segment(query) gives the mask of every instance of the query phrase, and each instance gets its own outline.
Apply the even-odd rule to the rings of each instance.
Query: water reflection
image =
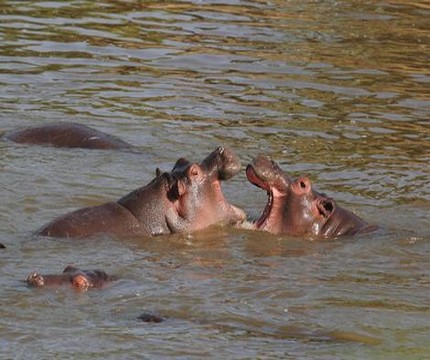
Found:
[[[91,153],[16,146],[0,141],[0,239],[7,247],[0,252],[2,352],[11,358],[40,355],[118,358],[118,353],[136,356],[212,357],[216,353],[223,357],[324,358],[349,357],[420,358],[428,354],[428,253],[430,193],[429,169],[430,143],[428,84],[428,4],[424,1],[336,1],[314,2],[292,1],[88,1],[3,1],[0,10],[0,62],[1,130],[62,120],[80,122],[120,137],[142,149],[142,154]],[[168,171],[180,155],[196,161],[222,142],[237,150],[244,165],[259,153],[268,153],[292,175],[309,175],[318,190],[324,191],[368,221],[381,224],[383,231],[361,238],[315,244],[251,231],[216,229],[192,235],[120,242],[109,238],[93,242],[31,241],[31,232],[56,215],[91,204],[112,200],[151,180],[156,166]],[[69,263],[90,268],[99,267],[124,279],[106,291],[76,296],[59,292],[47,294],[30,291],[20,282],[33,270],[55,271]],[[241,173],[224,187],[229,201],[257,214],[266,202],[265,194],[252,186]],[[135,319],[146,309],[169,319],[159,324],[142,324]],[[87,352],[77,353],[77,344]]]

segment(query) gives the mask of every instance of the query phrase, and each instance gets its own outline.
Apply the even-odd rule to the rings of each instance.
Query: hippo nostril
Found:
[[[330,216],[331,212],[332,214],[334,210],[334,203],[328,199],[323,199],[318,202],[318,206],[319,214],[325,217],[326,217]]]
[[[333,209],[333,204],[331,202],[328,202],[324,203],[324,208],[328,211],[332,211]]]
[[[301,188],[306,188],[306,183],[304,181],[300,181],[300,184]]]

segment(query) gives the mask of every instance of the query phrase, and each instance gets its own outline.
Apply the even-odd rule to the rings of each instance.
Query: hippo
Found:
[[[101,149],[132,149],[133,146],[116,137],[99,131],[82,124],[70,123],[55,123],[36,127],[32,127],[15,131],[5,135],[6,139],[18,143],[25,144],[46,145],[55,147],[72,148]]]
[[[240,162],[238,158],[230,149],[219,147],[203,160],[201,164],[191,163],[183,157],[179,159],[170,173],[161,171],[157,169],[155,178],[148,184],[131,192],[115,202],[108,202],[101,205],[83,208],[61,216],[53,220],[36,231],[36,235],[62,238],[83,238],[98,234],[106,234],[118,237],[133,236],[145,237],[166,234],[196,231],[217,223],[228,224],[235,224],[245,220],[244,211],[228,203],[221,190],[220,181],[229,179],[240,171]]]
[[[254,225],[256,229],[267,231],[274,234],[282,234],[294,236],[301,236],[319,239],[335,238],[375,230],[376,226],[370,225],[353,213],[338,206],[334,200],[321,193],[314,191],[310,181],[307,177],[300,177],[294,180],[287,174],[268,156],[260,155],[253,160],[246,168],[246,174],[249,181],[256,186],[266,190],[268,194],[268,202],[260,218],[255,221]]]
[[[229,203],[224,196],[221,187],[221,182],[229,179],[236,175],[240,170],[240,161],[236,154],[230,149],[223,147],[219,147],[202,161],[200,164],[194,163],[190,163],[187,159],[182,158],[177,161],[172,171],[172,175],[177,181],[177,190],[180,197],[179,205],[177,208],[179,216],[184,220],[182,224],[185,228],[180,232],[191,232],[201,230],[214,224],[231,225],[242,223],[246,218],[245,212],[241,209]]]
[[[68,265],[64,270],[62,274],[58,275],[51,274],[47,275],[42,275],[38,272],[34,272],[29,275],[27,279],[27,284],[32,287],[57,287],[65,285],[70,285],[75,289],[79,291],[86,291],[91,288],[100,288],[117,279],[113,276],[110,276],[102,270],[81,270],[73,266]]]

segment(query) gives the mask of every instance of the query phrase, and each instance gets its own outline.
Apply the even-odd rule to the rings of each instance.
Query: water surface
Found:
[[[430,8],[426,1],[336,1],[314,2],[292,1],[81,1],[3,1],[0,7],[0,126],[3,131],[55,121],[74,121],[114,134],[135,145],[141,153],[57,149],[0,142],[0,241],[8,247],[0,252],[1,283],[0,342],[4,358],[107,358],[178,358],[423,359],[429,356],[430,306],[430,176],[429,24]],[[233,147],[245,165],[259,153],[270,154],[288,172],[310,176],[314,186],[369,221],[380,225],[382,230],[362,237],[318,243],[238,229],[212,229],[196,234],[123,241],[105,238],[92,241],[34,240],[30,233],[53,217],[78,208],[113,200],[152,180],[156,166],[168,171],[180,155],[198,162],[221,143]],[[105,290],[79,294],[65,290],[47,292],[27,288],[22,281],[33,271],[60,272],[70,262],[82,268],[100,268],[122,279]],[[223,187],[229,200],[255,217],[264,208],[266,194],[248,183],[243,172]],[[149,325],[136,319],[145,310],[168,318],[165,322]]]

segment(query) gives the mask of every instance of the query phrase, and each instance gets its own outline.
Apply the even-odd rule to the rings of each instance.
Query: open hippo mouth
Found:
[[[266,190],[268,198],[266,205],[261,215],[254,223],[259,229],[265,222],[268,218],[271,212],[273,205],[273,197],[274,199],[273,192],[269,184],[259,177],[254,167],[250,163],[246,169],[246,175],[248,180],[254,185],[264,190]]]

